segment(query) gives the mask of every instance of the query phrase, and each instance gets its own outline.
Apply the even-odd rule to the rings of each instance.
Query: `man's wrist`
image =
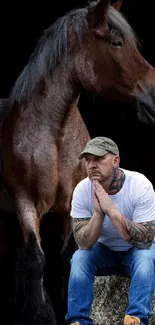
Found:
[[[94,214],[93,214],[95,218],[100,218],[98,219],[104,218],[104,212],[102,212],[102,213],[98,211],[94,211]]]
[[[122,213],[118,210],[115,208],[114,208],[109,211],[108,215],[111,219],[115,218],[116,220],[116,218],[121,220],[122,218]]]

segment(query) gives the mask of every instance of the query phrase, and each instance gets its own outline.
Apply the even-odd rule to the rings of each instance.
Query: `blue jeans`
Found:
[[[68,325],[77,321],[83,325],[92,325],[93,321],[90,317],[90,311],[94,296],[93,284],[96,275],[106,275],[119,274],[130,277],[130,283],[128,305],[126,310],[126,314],[139,317],[141,321],[141,325],[149,325],[149,320],[152,308],[152,299],[155,289],[155,243],[153,243],[150,249],[142,249],[132,248],[124,252],[113,251],[104,246],[100,243],[97,242],[91,249],[85,250],[78,249],[74,254],[71,261],[71,268],[68,291],[68,312],[66,316],[66,321]]]

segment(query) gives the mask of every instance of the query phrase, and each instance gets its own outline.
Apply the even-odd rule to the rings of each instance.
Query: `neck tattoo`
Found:
[[[115,168],[114,171],[113,179],[109,186],[109,191],[112,192],[117,193],[121,189],[123,185],[125,180],[125,176],[124,172],[119,169],[120,168]]]

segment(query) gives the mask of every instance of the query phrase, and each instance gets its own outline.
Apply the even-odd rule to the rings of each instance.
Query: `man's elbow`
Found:
[[[92,248],[93,246],[94,245],[90,245],[86,244],[88,245],[78,245],[78,248],[82,250],[87,250]]]
[[[135,243],[133,246],[139,249],[150,249],[151,246],[153,242],[146,242],[144,243]]]

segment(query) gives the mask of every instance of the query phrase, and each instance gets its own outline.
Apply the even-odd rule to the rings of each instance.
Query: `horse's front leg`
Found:
[[[40,325],[45,324],[52,325],[56,324],[54,314],[48,303],[47,299],[48,299],[43,286],[43,277],[45,262],[45,257],[40,244],[39,229],[39,221],[35,207],[34,203],[25,193],[19,194],[21,195],[16,196],[17,214],[20,224],[22,232],[22,246],[17,248],[17,265],[15,275],[15,301],[16,319],[22,319],[27,320],[26,324],[35,324]]]

